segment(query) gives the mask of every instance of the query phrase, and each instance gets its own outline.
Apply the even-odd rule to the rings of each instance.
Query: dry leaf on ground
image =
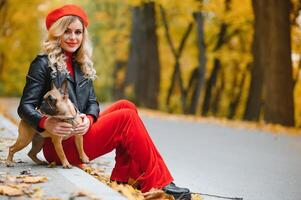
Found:
[[[0,193],[1,195],[14,196],[20,196],[24,194],[22,190],[20,189],[15,188],[10,186],[2,185],[0,185]]]
[[[44,176],[22,176],[20,177],[21,176],[17,177],[21,179],[21,182],[28,183],[32,183],[30,184],[35,183],[40,183],[48,181],[48,178]]]
[[[49,198],[45,198],[45,200],[63,200],[61,198],[55,197],[47,197]]]
[[[15,184],[7,184],[7,186],[9,186],[13,188],[20,189],[23,191],[27,190],[31,185],[23,183],[19,183]]]
[[[130,200],[142,200],[144,199],[142,193],[138,190],[127,184],[118,184],[115,182],[111,182],[109,185],[110,187],[119,192],[125,196]]]
[[[42,199],[44,192],[41,188],[34,188],[30,195],[29,196],[34,199]]]
[[[192,194],[192,200],[202,200],[202,199],[201,195],[197,194]]]
[[[69,197],[69,200],[76,200],[77,197],[86,197],[90,200],[100,200],[100,198],[95,197],[84,191],[79,191],[73,194]]]
[[[175,199],[170,195],[167,195],[164,191],[156,189],[151,189],[149,192],[143,193],[143,196],[145,200],[171,200]]]
[[[90,174],[95,170],[91,167],[86,167],[85,166],[84,171]]]

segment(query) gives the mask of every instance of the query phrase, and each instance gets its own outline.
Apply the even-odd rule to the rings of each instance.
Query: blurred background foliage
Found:
[[[40,45],[46,34],[44,20],[48,11],[58,6],[69,3],[74,3],[82,6],[86,11],[89,17],[90,24],[88,28],[94,48],[93,59],[98,76],[94,83],[96,93],[99,101],[104,102],[124,98],[129,99],[142,106],[174,113],[181,113],[258,121],[263,120],[274,123],[278,123],[289,126],[301,127],[301,87],[299,79],[300,74],[301,34],[298,21],[300,6],[299,0],[294,0],[286,4],[287,0],[277,0],[285,3],[274,3],[270,0],[260,4],[260,0],[158,0],[154,1],[140,0],[85,0],[0,0],[0,96],[20,96],[25,82],[25,77],[30,63],[40,51]],[[282,83],[276,81],[274,90],[269,87],[268,79],[272,76],[276,68],[261,66],[265,76],[263,86],[257,99],[257,112],[249,117],[246,113],[248,109],[255,110],[249,104],[251,82],[260,83],[252,73],[252,69],[257,69],[254,59],[258,45],[254,47],[255,19],[255,9],[260,13],[261,9],[265,9],[269,3],[277,5],[272,7],[269,12],[273,13],[289,4],[289,20],[284,22],[289,24],[290,39],[288,43],[291,48],[281,48],[288,51],[292,58],[292,63],[282,64],[282,68],[292,69],[282,73],[289,77]],[[282,92],[281,88],[277,84],[288,84],[288,92],[293,93],[293,97]],[[267,99],[277,99],[273,93],[282,95],[283,101],[272,102]],[[277,37],[267,36],[261,32],[266,30],[259,29],[259,38],[270,37],[274,38],[274,44]],[[284,111],[277,111],[277,107],[283,107]],[[283,29],[280,25],[279,32]],[[261,22],[266,23],[266,19]]]

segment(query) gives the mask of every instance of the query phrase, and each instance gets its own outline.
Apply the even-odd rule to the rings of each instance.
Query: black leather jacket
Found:
[[[40,106],[44,96],[51,88],[51,81],[55,82],[56,86],[60,86],[62,82],[66,77],[68,81],[68,85],[69,99],[73,102],[80,112],[94,116],[94,122],[97,118],[99,113],[99,105],[96,99],[92,82],[92,80],[85,78],[78,64],[74,59],[72,64],[74,68],[74,78],[68,74],[58,73],[52,71],[48,64],[48,59],[47,55],[38,55],[33,61],[30,66],[28,73],[26,77],[26,84],[24,88],[22,96],[18,109],[18,113],[21,118],[26,122],[34,127],[37,131],[43,131],[38,125],[40,120],[42,116],[37,110]]]

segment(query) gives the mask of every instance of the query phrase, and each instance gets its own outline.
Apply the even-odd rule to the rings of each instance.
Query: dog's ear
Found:
[[[60,88],[62,95],[63,93],[63,98],[65,99],[69,98],[68,93],[68,86],[67,79],[65,79],[62,83],[61,88]]]

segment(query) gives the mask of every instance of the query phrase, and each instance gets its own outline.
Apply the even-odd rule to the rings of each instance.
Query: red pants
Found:
[[[173,180],[171,175],[160,154],[153,143],[143,123],[138,115],[137,110],[134,104],[126,100],[121,100],[112,105],[100,114],[96,122],[91,126],[89,130],[84,136],[84,150],[88,157],[92,160],[109,152],[116,149],[115,166],[111,175],[111,180],[126,182],[131,178],[138,181],[141,188],[142,192],[148,191],[152,188],[162,188]],[[64,151],[69,162],[74,165],[81,164],[73,137],[63,141]],[[46,138],[43,149],[44,155],[48,162],[53,162],[60,163],[60,162],[50,138]]]

